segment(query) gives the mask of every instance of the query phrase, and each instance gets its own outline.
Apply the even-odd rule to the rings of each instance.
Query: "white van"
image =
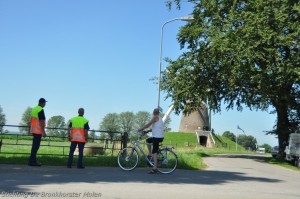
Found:
[[[286,155],[286,159],[287,161],[291,161],[296,166],[299,168],[300,168],[300,134],[298,133],[293,133],[289,135],[289,140],[288,147],[287,145],[285,151]]]
[[[259,148],[258,148],[256,152],[261,153],[265,153],[265,148],[261,147]]]

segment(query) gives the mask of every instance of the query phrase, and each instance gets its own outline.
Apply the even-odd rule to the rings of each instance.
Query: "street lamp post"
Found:
[[[161,76],[162,60],[162,52],[163,36],[163,30],[165,25],[169,23],[177,20],[186,21],[190,22],[194,20],[194,18],[190,16],[184,16],[186,17],[175,18],[171,20],[167,21],[162,25],[161,30],[160,48],[160,52],[159,67],[158,84],[158,106],[156,106],[160,109],[161,109],[160,106],[160,98],[161,82]]]

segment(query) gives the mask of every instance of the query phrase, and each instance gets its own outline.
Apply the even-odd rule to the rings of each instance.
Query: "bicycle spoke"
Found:
[[[118,164],[121,169],[126,170],[132,170],[137,166],[139,159],[139,157],[137,151],[130,147],[129,148],[125,148],[119,152],[118,157]]]
[[[178,163],[178,160],[176,154],[172,151],[168,149],[162,149],[158,154],[158,161],[157,165],[158,169],[161,173],[169,173],[173,172],[176,168]]]

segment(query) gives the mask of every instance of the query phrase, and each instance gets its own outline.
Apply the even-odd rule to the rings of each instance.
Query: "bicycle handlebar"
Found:
[[[149,131],[142,130],[140,131],[138,131],[141,135],[142,136],[146,135],[148,132]]]
[[[141,138],[146,135],[146,134],[150,132],[151,131],[141,130],[137,130],[137,131],[140,135],[137,140],[143,139]]]

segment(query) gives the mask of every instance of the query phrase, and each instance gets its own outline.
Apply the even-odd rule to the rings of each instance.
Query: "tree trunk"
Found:
[[[288,143],[289,134],[291,133],[289,130],[289,125],[288,110],[288,106],[285,104],[280,104],[276,106],[275,107],[277,114],[277,124],[276,133],[278,136],[278,142],[279,150],[277,158],[281,160],[284,160],[285,156],[285,152],[284,151]]]

